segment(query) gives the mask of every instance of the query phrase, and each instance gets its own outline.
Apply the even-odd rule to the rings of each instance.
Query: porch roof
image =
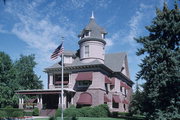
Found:
[[[61,92],[61,88],[56,88],[58,89],[40,89],[26,90],[20,90],[16,91],[16,94],[30,94],[34,95],[39,94],[60,94]],[[73,89],[65,88],[64,87],[64,91],[67,92],[75,92]]]

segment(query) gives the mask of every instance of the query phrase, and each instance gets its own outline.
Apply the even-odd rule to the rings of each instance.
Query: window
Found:
[[[114,87],[114,85],[110,85],[110,89],[111,91]]]
[[[102,34],[102,39],[105,39],[105,34]]]
[[[85,34],[86,37],[90,36],[90,32],[88,31],[86,31]]]
[[[90,86],[91,82],[92,81],[79,81],[77,83],[79,88],[80,87],[86,87]]]
[[[108,84],[105,83],[105,88],[107,95],[108,93]]]
[[[55,84],[61,84],[61,74],[55,74],[54,76],[54,80]],[[64,74],[64,84],[67,84],[69,81],[69,74]]]
[[[119,108],[119,103],[117,103],[113,102],[112,107],[115,108]]]
[[[89,46],[85,46],[85,57],[89,57]]]
[[[123,106],[124,110],[126,110],[126,105],[124,103]]]
[[[120,87],[120,88],[121,93],[123,88],[121,87]]]

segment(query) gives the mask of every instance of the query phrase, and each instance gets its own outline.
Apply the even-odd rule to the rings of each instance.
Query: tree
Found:
[[[141,115],[139,114],[143,114],[142,109],[143,103],[142,105],[143,101],[143,93],[145,92],[141,91],[140,92],[140,88],[138,83],[136,83],[136,89],[132,96],[132,100],[129,107],[129,111],[131,115],[136,114]]]
[[[27,56],[21,55],[19,59],[15,62],[14,66],[16,70],[16,79],[19,83],[21,85],[21,89],[41,89],[43,87],[42,82],[39,77],[35,74],[34,69],[34,68],[36,64],[35,59],[35,55],[29,55]]]
[[[4,107],[9,106],[17,107],[18,98],[16,94],[15,93],[16,90],[25,89],[37,89],[42,88],[42,83],[34,72],[34,70],[33,70],[36,64],[34,60],[36,56],[32,55],[26,56],[21,55],[19,60],[18,60],[13,64],[12,60],[10,59],[9,55],[5,54],[4,52],[0,52],[0,108]]]
[[[4,107],[8,105],[14,105],[14,100],[15,102],[14,92],[12,91],[16,90],[13,88],[15,88],[13,84],[15,80],[14,81],[15,76],[15,72],[14,72],[12,60],[10,59],[9,55],[5,54],[4,52],[0,52],[0,107]]]
[[[137,55],[139,56],[144,54],[145,56],[142,61],[140,65],[141,70],[137,74],[137,79],[145,79],[144,92],[145,93],[144,98],[143,109],[147,114],[148,119],[159,120],[171,120],[180,118],[180,84],[180,47],[179,49],[180,41],[180,13],[177,2],[175,2],[174,8],[170,10],[165,2],[162,10],[156,8],[156,16],[153,20],[151,25],[145,28],[149,31],[149,35],[147,36],[136,38],[135,40],[143,46],[137,50]]]

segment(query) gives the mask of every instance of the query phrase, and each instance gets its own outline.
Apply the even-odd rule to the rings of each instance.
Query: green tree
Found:
[[[15,62],[14,66],[16,70],[16,79],[19,83],[21,85],[21,89],[41,89],[43,87],[42,82],[41,80],[40,82],[40,77],[39,77],[35,74],[34,69],[36,64],[35,59],[35,55],[29,55],[27,56],[21,55],[19,59]]]
[[[179,46],[180,42],[180,11],[176,2],[175,3],[174,8],[170,10],[165,2],[162,10],[158,9],[156,11],[156,16],[153,20],[151,25],[146,27],[149,32],[149,36],[139,37],[136,41],[142,45],[142,48],[138,49],[137,55],[139,56],[144,54],[145,56],[140,64],[141,70],[137,73],[138,79],[143,79],[146,81],[144,87],[144,98],[143,108],[147,115],[148,119],[157,120],[167,120],[180,119],[180,50]]]
[[[9,106],[17,107],[18,97],[15,93],[16,90],[23,89],[37,89],[42,88],[42,81],[38,80],[40,79],[34,72],[34,70],[33,70],[36,64],[34,60],[36,56],[32,55],[26,56],[21,55],[19,60],[18,60],[13,64],[12,60],[10,59],[9,55],[5,54],[4,52],[0,52],[0,108],[4,107]]]
[[[143,94],[144,92],[140,90],[140,87],[138,83],[136,83],[136,89],[132,96],[132,100],[129,107],[129,111],[131,115],[135,114],[139,114],[139,115],[143,113],[142,109],[143,103],[142,105],[143,101]]]
[[[13,68],[13,64],[11,59],[10,59],[9,55],[5,54],[4,52],[0,52],[0,107],[4,107],[8,105],[14,105],[14,101],[16,101],[14,94],[15,86],[13,84],[15,80],[14,77],[15,79],[15,72]]]

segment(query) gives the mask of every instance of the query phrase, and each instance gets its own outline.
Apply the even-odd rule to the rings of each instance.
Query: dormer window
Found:
[[[90,31],[86,31],[85,33],[85,37],[89,37],[90,35]]]
[[[100,34],[102,35],[102,39],[105,39],[105,34],[103,33],[104,34]]]

